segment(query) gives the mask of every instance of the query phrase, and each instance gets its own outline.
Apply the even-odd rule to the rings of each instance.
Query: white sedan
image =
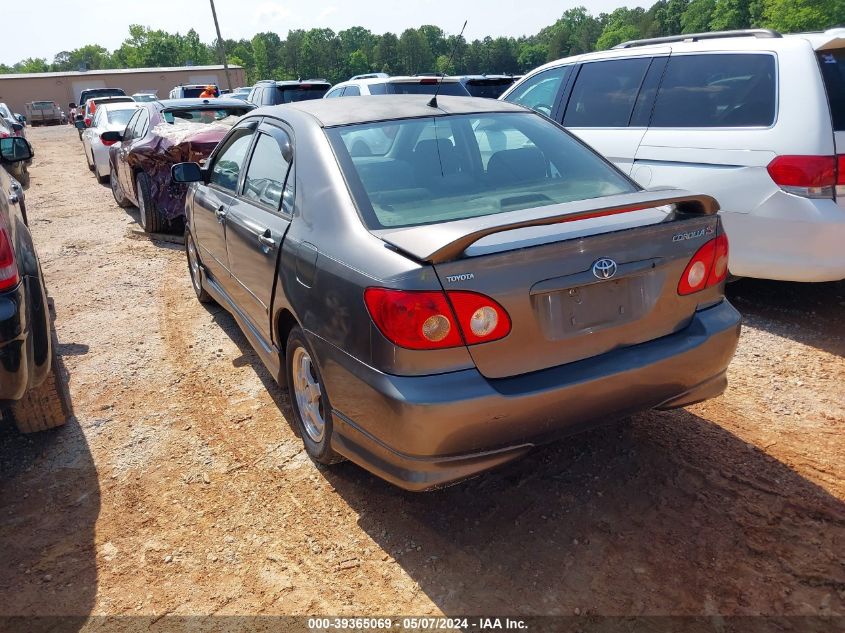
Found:
[[[89,169],[94,172],[101,183],[107,183],[110,178],[109,146],[114,142],[104,142],[100,136],[106,131],[118,131],[122,133],[130,119],[140,104],[133,102],[122,102],[110,104],[101,104],[96,111],[90,127],[86,128],[82,134],[83,150],[85,154]]]

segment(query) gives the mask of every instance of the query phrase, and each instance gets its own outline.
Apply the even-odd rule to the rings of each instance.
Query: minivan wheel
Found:
[[[186,237],[185,242],[189,273],[194,291],[200,303],[209,303],[214,300],[204,289],[202,283],[202,276],[201,265],[194,241],[190,232],[186,232]]]
[[[140,223],[145,232],[150,233],[161,233],[164,225],[161,217],[151,196],[149,180],[145,173],[139,173],[136,177],[136,188]]]
[[[333,427],[330,405],[322,382],[322,378],[313,353],[300,327],[296,326],[290,333],[286,347],[287,379],[293,413],[306,451],[314,461],[326,465],[343,461],[343,457],[334,452],[331,446]]]

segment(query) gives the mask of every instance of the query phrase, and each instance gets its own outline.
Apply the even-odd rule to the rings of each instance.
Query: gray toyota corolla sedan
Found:
[[[645,191],[576,138],[545,117],[515,105],[484,99],[423,96],[419,95],[310,101],[255,110],[239,120],[202,167],[191,162],[173,166],[174,180],[188,183],[186,249],[193,286],[200,301],[215,300],[231,312],[274,377],[289,388],[295,420],[310,457],[324,464],[347,458],[403,488],[418,490],[441,486],[524,455],[533,445],[643,409],[680,407],[720,394],[726,387],[725,372],[737,345],[741,317],[723,297],[729,248],[712,197],[671,189]]]

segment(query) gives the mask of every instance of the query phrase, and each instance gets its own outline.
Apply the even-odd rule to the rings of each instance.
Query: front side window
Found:
[[[560,66],[539,73],[527,79],[520,84],[506,97],[506,101],[530,108],[547,116],[551,116],[561,86],[570,71],[570,66]]]
[[[327,131],[365,223],[371,228],[399,227],[441,222],[544,206],[635,191],[636,187],[617,170],[590,149],[553,123],[533,113],[497,113],[418,118],[338,127]],[[383,154],[355,152],[356,143],[368,137],[391,138],[389,150]]]
[[[776,104],[776,69],[774,57],[768,54],[702,54],[670,57],[654,106],[651,127],[672,127],[685,128],[770,126],[774,123]]]
[[[237,191],[240,174],[245,162],[247,152],[253,137],[252,129],[237,130],[226,142],[226,145],[216,157],[210,174],[209,183],[214,184],[233,193]]]
[[[635,58],[588,63],[583,65],[576,80],[562,123],[568,127],[628,127],[635,102],[651,60],[647,58]]]
[[[267,134],[261,133],[258,137],[246,175],[243,195],[248,199],[276,211],[280,208],[285,182],[290,166],[283,156],[279,142],[274,137]]]

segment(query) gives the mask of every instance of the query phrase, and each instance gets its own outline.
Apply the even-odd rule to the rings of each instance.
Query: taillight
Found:
[[[809,198],[832,198],[837,180],[837,157],[831,156],[814,156],[793,155],[789,156],[779,156],[772,160],[767,167],[768,172],[774,182],[780,186],[786,192]]]
[[[716,285],[724,280],[728,273],[728,264],[729,246],[727,236],[723,234],[718,237],[707,242],[696,252],[686,267],[679,282],[677,291],[679,295],[688,295]]]
[[[493,341],[505,336],[510,332],[511,322],[507,313],[497,302],[479,293],[460,291],[407,291],[368,287],[365,291],[365,303],[374,322],[383,335],[397,346],[412,349],[440,349]]]
[[[84,122],[86,127],[90,127],[92,119],[89,117],[85,117]]]
[[[0,216],[0,291],[7,290],[14,287],[18,284],[19,280],[18,270],[12,245],[8,229],[2,216]]]
[[[493,341],[507,336],[511,328],[511,322],[508,314],[498,303],[486,296],[479,293],[463,291],[449,291],[447,294],[456,314],[462,333],[467,344],[472,344]]]
[[[420,85],[434,85],[439,83],[439,80],[436,78],[425,78],[427,79],[422,79],[419,81]]]
[[[845,155],[839,155],[837,158],[837,167],[836,190],[836,197],[839,198],[845,197]]]
[[[7,138],[10,136],[9,133],[4,130],[0,130],[0,138]]]
[[[116,143],[118,141],[112,141],[104,140],[102,137],[102,133],[100,136],[100,140],[103,145],[106,146],[110,146]]]

